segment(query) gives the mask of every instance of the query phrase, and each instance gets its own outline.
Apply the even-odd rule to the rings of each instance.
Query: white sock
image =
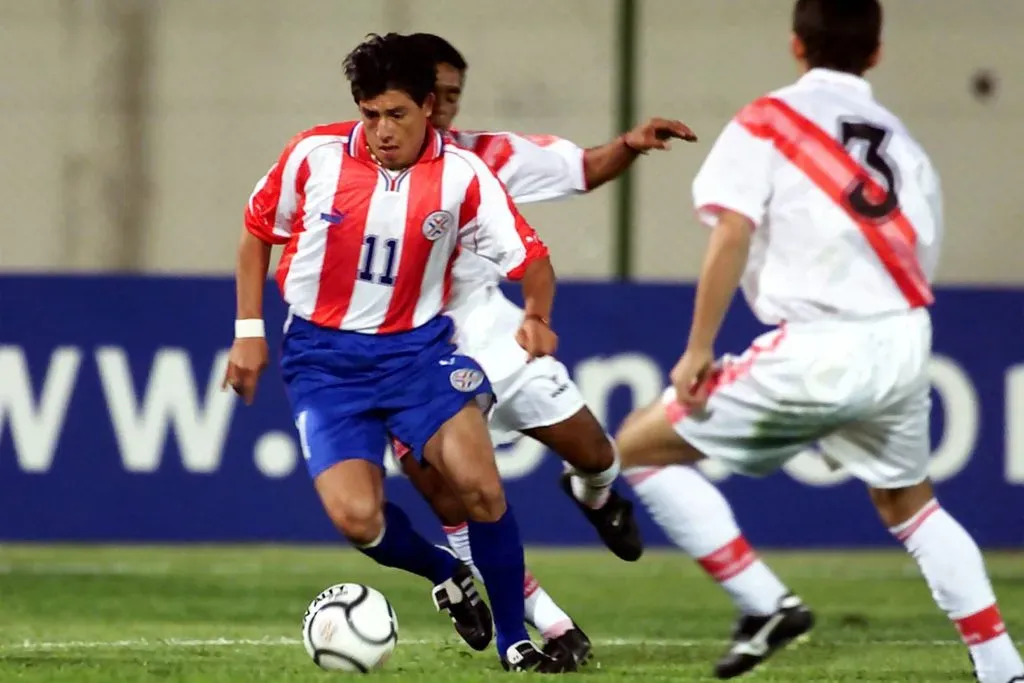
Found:
[[[524,584],[524,596],[526,620],[537,628],[546,639],[558,637],[573,627],[572,619],[556,604],[550,596],[539,584],[531,572],[527,569]],[[452,527],[443,526],[450,546],[458,556],[471,570],[478,581],[484,581],[473,562],[467,524]]]
[[[471,571],[476,580],[483,583],[483,579],[473,560],[469,539],[468,524],[464,523],[456,526],[442,526],[447,537],[449,545],[459,558]]]
[[[718,489],[694,468],[674,465],[662,468],[632,468],[625,471],[624,475],[655,521],[673,543],[696,560],[714,580],[720,584],[743,614],[766,615],[776,612],[780,601],[789,591],[752,549],[736,524],[731,508]]]
[[[613,450],[614,456],[612,464],[605,470],[595,473],[586,473],[573,469],[571,480],[572,491],[576,499],[583,504],[591,508],[597,509],[603,506],[610,496],[611,488],[620,472],[620,463],[618,453],[613,441],[609,440]]]
[[[1013,677],[1024,675],[1024,663],[1006,629],[998,608],[980,550],[969,533],[933,499],[907,522],[890,529],[891,533],[902,542],[917,562],[937,604],[955,624],[974,660],[977,674],[981,683],[1008,683]]]
[[[524,588],[525,608],[527,621],[534,625],[546,640],[558,637],[573,628],[573,621],[553,600],[550,596],[539,584],[528,568],[525,577]]]

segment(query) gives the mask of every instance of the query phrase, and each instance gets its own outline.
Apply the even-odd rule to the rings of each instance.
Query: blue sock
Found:
[[[385,503],[383,508],[384,516],[384,531],[379,541],[371,546],[357,548],[363,553],[381,565],[400,569],[426,578],[436,585],[442,583],[452,577],[459,561],[446,551],[431,544],[414,530],[408,517],[401,508],[391,503]]]
[[[468,525],[469,538],[475,564],[483,578],[491,606],[496,632],[496,643],[500,656],[504,657],[508,647],[516,642],[530,639],[525,626],[524,590],[525,568],[524,553],[517,523],[510,509],[498,521],[489,523],[470,521]]]

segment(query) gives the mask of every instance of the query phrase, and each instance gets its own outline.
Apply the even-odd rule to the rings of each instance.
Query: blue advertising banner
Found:
[[[255,404],[247,408],[220,388],[234,317],[233,283],[227,278],[0,277],[0,539],[54,541],[337,541],[308,482],[279,374],[274,366],[266,373]],[[987,547],[1024,545],[1024,349],[1021,343],[1024,291],[945,289],[940,290],[935,311],[935,353],[931,368],[934,390],[932,474],[945,504]],[[564,284],[559,287],[557,310],[560,353],[597,416],[613,430],[629,410],[658,396],[685,340],[693,293],[688,285]],[[869,546],[893,543],[876,519],[862,487],[809,455],[796,458],[781,472],[764,480],[746,479],[709,466],[704,471],[722,486],[750,540],[769,547]],[[525,438],[498,456],[527,543],[572,545],[596,543],[596,537],[556,487],[561,464],[537,444]],[[401,476],[389,476],[387,496],[407,509],[425,532],[439,539],[438,523]],[[720,351],[741,351],[760,328],[738,301],[729,317]],[[285,310],[272,287],[267,294],[267,318],[275,329],[270,343],[277,344]],[[654,544],[665,539],[645,517],[645,536]]]

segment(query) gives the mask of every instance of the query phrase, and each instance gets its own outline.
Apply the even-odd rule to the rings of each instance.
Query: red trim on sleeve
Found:
[[[278,245],[287,243],[291,237],[274,234],[282,186],[284,169],[296,147],[304,140],[317,135],[345,136],[351,132],[357,122],[337,122],[317,126],[296,135],[289,140],[273,168],[268,172],[265,183],[250,199],[244,213],[244,225],[249,232],[266,243]],[[297,171],[295,188],[297,208],[302,199],[309,174],[308,164],[305,159]],[[301,212],[296,210],[292,218],[301,217]],[[294,227],[289,225],[289,231]]]
[[[497,176],[510,161],[514,153],[513,147],[507,136],[495,134],[482,134],[476,140],[471,151],[477,155],[493,172]]]
[[[274,233],[278,203],[280,198],[283,169],[283,161],[276,164],[266,176],[266,182],[252,196],[246,206],[244,214],[244,225],[250,233],[265,243],[276,245],[287,243],[289,238]],[[285,153],[290,152],[294,145],[289,145]]]
[[[519,212],[512,198],[506,192],[506,200],[508,208],[514,218],[515,228],[521,242],[526,250],[525,257],[519,265],[506,274],[507,279],[517,281],[522,278],[528,266],[535,261],[549,256],[549,249],[533,228]]]
[[[505,276],[510,280],[520,280],[529,264],[538,259],[549,256],[549,250],[534,230],[520,213],[512,199],[506,194],[507,206],[513,217],[516,231],[526,250],[525,258],[520,264]],[[481,201],[480,187],[478,178],[475,174],[467,189],[459,214],[459,229],[462,229],[477,217]]]
[[[549,256],[549,249],[533,229],[510,202],[510,208],[515,213],[516,229],[522,242],[526,248],[526,254],[522,262],[517,267],[505,274],[509,280],[516,281],[521,280],[528,266],[535,261]]]

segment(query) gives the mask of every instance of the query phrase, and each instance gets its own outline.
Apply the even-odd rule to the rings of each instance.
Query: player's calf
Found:
[[[590,523],[594,526],[605,545],[622,560],[635,561],[642,555],[643,545],[638,526],[634,518],[632,503],[614,490],[613,485],[620,472],[619,460],[613,444],[604,430],[590,411],[585,407],[568,419],[553,425],[524,430],[524,434],[536,439],[558,454],[572,469],[564,473],[561,480],[561,488],[573,500]]]
[[[938,504],[930,484],[926,481],[910,487],[889,490],[873,489],[871,494],[881,516],[894,536],[903,543],[917,562],[938,605],[954,623],[969,651],[977,679],[983,683],[1004,683],[1024,676],[1024,663],[1004,624],[979,548],[967,531]]]
[[[474,562],[469,537],[468,516],[461,501],[436,469],[411,457],[404,457],[409,450],[397,441],[393,446],[403,469],[416,489],[427,499],[442,523],[450,548],[475,578],[482,581],[482,577]],[[550,656],[569,654],[579,664],[585,662],[591,655],[590,641],[578,629],[569,615],[565,613],[527,570],[524,583],[524,599],[525,621],[539,630],[545,639],[544,653]]]
[[[591,642],[573,620],[551,597],[527,567],[525,574],[523,593],[525,622],[537,629],[545,640],[543,652],[552,657],[570,657],[581,667],[591,656]],[[449,545],[462,562],[468,567],[476,577],[482,579],[474,564],[470,542],[468,524],[452,526],[444,526]]]
[[[360,460],[347,460],[335,464],[316,475],[315,484],[326,511],[340,532],[350,540],[357,549],[381,565],[401,569],[428,579],[435,585],[432,595],[436,606],[449,614],[460,636],[474,649],[481,650],[488,646],[493,636],[490,611],[477,592],[468,569],[450,552],[429,543],[415,531],[407,515],[397,505],[383,502],[383,491],[379,469],[371,463]],[[443,593],[444,601],[438,600]]]
[[[506,503],[484,415],[475,404],[466,404],[428,440],[423,456],[442,472],[448,482],[461,498],[469,516],[468,529],[476,566],[484,580],[492,604],[498,648],[502,657],[514,659],[513,650],[523,641],[530,641],[524,623],[525,614],[522,593],[525,574],[524,554],[517,523]]]
[[[675,431],[666,414],[664,404],[658,402],[634,413],[620,428],[619,443],[623,452],[624,474],[655,521],[675,544],[692,557],[730,596],[742,615],[735,626],[730,648],[715,666],[718,678],[731,678],[752,670],[779,649],[803,635],[813,627],[813,615],[789,590],[757,555],[740,530],[728,502],[718,489],[693,467],[676,463],[694,463],[704,457]]]
[[[637,496],[672,543],[692,557],[710,577],[726,591],[742,614],[754,617],[769,616],[777,610],[780,600],[790,592],[753,549],[738,526],[729,503],[719,490],[693,467],[676,465],[660,468],[633,468],[626,471],[626,477]]]

